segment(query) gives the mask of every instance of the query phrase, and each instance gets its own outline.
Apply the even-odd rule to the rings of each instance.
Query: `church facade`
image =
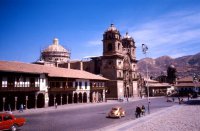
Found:
[[[137,62],[135,54],[136,47],[135,44],[134,39],[126,33],[126,35],[122,37],[120,33],[116,27],[112,24],[111,24],[109,28],[104,32],[102,41],[103,43],[103,55],[99,57],[95,57],[91,58],[91,61],[83,63],[84,67],[83,65],[84,70],[97,74],[101,74],[104,77],[110,79],[106,83],[107,90],[106,97],[108,99],[132,98],[140,96],[139,95],[139,91],[137,83],[137,77],[136,66]]]
[[[72,69],[84,70],[94,74],[98,74],[110,80],[106,82],[106,98],[109,99],[132,98],[141,96],[140,90],[141,87],[137,85],[138,77],[136,69],[138,67],[136,66],[137,62],[135,52],[136,54],[136,48],[134,39],[126,33],[125,36],[121,36],[119,30],[112,24],[106,30],[103,35],[102,46],[103,50],[102,56],[92,57],[88,60],[81,60],[75,61],[70,59],[70,52],[62,47],[58,42],[58,39],[54,39],[53,44],[48,47],[48,48],[43,50],[41,54],[41,58],[42,64],[47,64],[65,68]]]

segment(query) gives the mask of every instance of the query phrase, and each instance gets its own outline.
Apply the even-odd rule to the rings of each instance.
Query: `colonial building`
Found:
[[[176,80],[176,84],[174,85],[179,94],[185,96],[183,95],[187,96],[189,92],[191,94],[195,93],[199,93],[200,95],[200,79],[194,80],[195,79],[191,76],[189,76],[187,77],[181,78]]]
[[[81,70],[67,69],[55,67],[51,67],[42,65],[31,64],[16,62],[0,61],[0,111],[10,109],[15,110],[19,108],[20,104],[26,105],[25,108],[41,108],[47,106],[54,106],[56,102],[59,105],[74,103],[81,103],[96,102],[105,101],[105,83],[108,79],[101,76],[97,75]]]
[[[146,88],[149,88],[149,96],[166,96],[168,92],[169,89],[170,91],[171,85],[168,83],[160,83],[159,81],[148,79],[149,80],[145,79],[145,82]],[[147,89],[145,90],[147,91]],[[147,92],[145,93],[147,94]]]

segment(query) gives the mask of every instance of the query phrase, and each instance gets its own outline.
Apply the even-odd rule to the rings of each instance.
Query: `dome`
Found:
[[[171,63],[170,68],[174,68],[176,67],[172,64]]]
[[[48,48],[44,49],[41,54],[41,58],[46,62],[52,62],[56,63],[60,62],[60,63],[68,61],[70,58],[70,52],[64,48],[64,47],[59,44],[59,40],[56,38],[54,38],[53,43],[54,44],[49,45]]]
[[[117,28],[113,25],[115,24],[111,24],[109,28],[108,27],[107,31],[117,31],[118,32]]]
[[[64,48],[64,47],[59,44],[59,40],[56,38],[54,38],[53,43],[53,44],[48,46],[48,48],[44,49],[43,52],[70,52]]]

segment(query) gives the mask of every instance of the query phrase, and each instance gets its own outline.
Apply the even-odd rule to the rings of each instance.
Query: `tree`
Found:
[[[173,66],[175,65],[170,65],[167,70],[167,81],[172,84],[175,83],[176,77],[176,72],[177,72],[175,67]]]

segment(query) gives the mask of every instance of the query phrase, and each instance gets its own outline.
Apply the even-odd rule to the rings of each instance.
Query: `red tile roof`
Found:
[[[0,71],[11,72],[15,72],[32,73],[39,74],[44,73],[48,74],[49,77],[58,77],[75,78],[82,79],[99,80],[109,80],[99,75],[96,75],[82,70],[68,69],[55,67],[51,67],[42,65],[33,64],[18,62],[4,61],[0,61]]]
[[[199,83],[193,84],[195,83],[179,83],[173,86],[178,87],[196,87],[194,86],[199,87],[200,87],[200,84]]]

